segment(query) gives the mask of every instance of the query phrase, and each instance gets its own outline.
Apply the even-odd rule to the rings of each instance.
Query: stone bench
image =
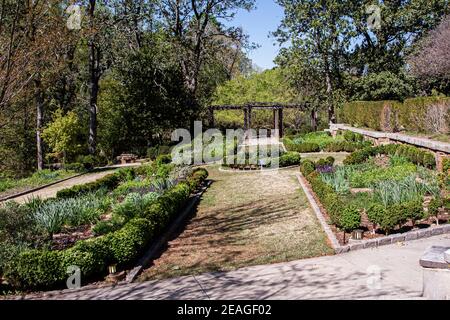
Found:
[[[450,247],[441,247],[433,246],[427,250],[421,259],[420,264],[423,269],[423,297],[432,300],[450,300]]]

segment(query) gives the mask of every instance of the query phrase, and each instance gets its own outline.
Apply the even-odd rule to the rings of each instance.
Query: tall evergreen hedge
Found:
[[[450,133],[450,97],[419,97],[417,98],[407,99],[403,102],[393,101],[359,101],[346,103],[341,109],[338,114],[339,122],[346,123],[353,126],[370,128],[379,131],[393,132],[403,129],[410,131],[428,133]]]

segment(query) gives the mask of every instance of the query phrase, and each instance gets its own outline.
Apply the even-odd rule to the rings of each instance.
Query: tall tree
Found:
[[[344,69],[346,56],[350,46],[350,41],[353,35],[353,29],[349,21],[349,1],[335,0],[277,0],[277,3],[284,8],[285,16],[282,21],[281,25],[274,34],[278,39],[280,43],[292,42],[291,50],[297,52],[296,54],[304,60],[323,77],[326,95],[326,100],[329,122],[336,122],[334,101],[333,97],[335,93],[335,89],[340,86]]]
[[[405,58],[410,51],[413,44],[427,32],[436,26],[442,18],[444,14],[449,12],[449,0],[407,0],[403,1],[391,0],[386,1],[356,0],[348,3],[350,10],[350,17],[356,31],[356,35],[353,41],[356,45],[352,54],[352,66],[360,74],[377,73],[386,71],[397,73],[405,66]],[[374,25],[370,25],[371,16],[380,20]],[[367,10],[372,6],[373,10]]]
[[[203,67],[210,56],[212,55],[220,48],[223,37],[240,44],[246,39],[240,28],[229,27],[225,27],[220,21],[232,19],[238,9],[251,10],[254,6],[254,0],[162,0],[160,3],[160,10],[163,17],[163,22],[165,27],[172,35],[180,66],[183,74],[185,87],[190,94],[191,98],[190,104],[198,104],[198,98],[199,80]]]

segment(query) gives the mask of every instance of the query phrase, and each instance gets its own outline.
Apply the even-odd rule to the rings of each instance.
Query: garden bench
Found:
[[[132,154],[123,154],[116,158],[121,164],[125,164],[134,163],[137,161],[138,157],[136,155]]]

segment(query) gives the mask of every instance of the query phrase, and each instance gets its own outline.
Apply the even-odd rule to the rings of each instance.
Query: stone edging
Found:
[[[2,202],[10,200],[29,194],[46,188],[60,183],[65,182],[72,179],[77,178],[86,174],[91,173],[89,172],[84,172],[86,173],[82,173],[63,179],[38,187],[25,191],[2,198],[0,198],[0,202]]]
[[[338,241],[330,227],[327,223],[318,204],[306,186],[303,175],[299,172],[298,179],[317,217],[330,241],[336,254],[340,254],[363,249],[376,248],[382,246],[422,239],[444,234],[450,234],[450,224],[439,226],[433,226],[426,229],[415,230],[400,234],[396,234],[373,239],[368,240],[354,241],[353,243],[342,246]]]
[[[185,208],[163,233],[152,243],[150,247],[142,258],[138,262],[136,266],[127,274],[126,279],[121,283],[131,283],[137,278],[144,268],[148,266],[150,262],[154,259],[156,255],[174,233],[179,226],[186,220],[187,216],[191,214],[195,207],[199,202],[202,195],[209,187],[213,183],[210,179],[201,189],[201,190],[192,197]]]
[[[320,223],[328,238],[331,243],[332,247],[335,251],[337,253],[341,246],[340,246],[339,242],[328,224],[325,219],[320,208],[317,203],[313,196],[309,191],[303,179],[305,179],[301,173],[298,173],[297,177],[300,184],[309,201],[312,208],[316,216]]]

